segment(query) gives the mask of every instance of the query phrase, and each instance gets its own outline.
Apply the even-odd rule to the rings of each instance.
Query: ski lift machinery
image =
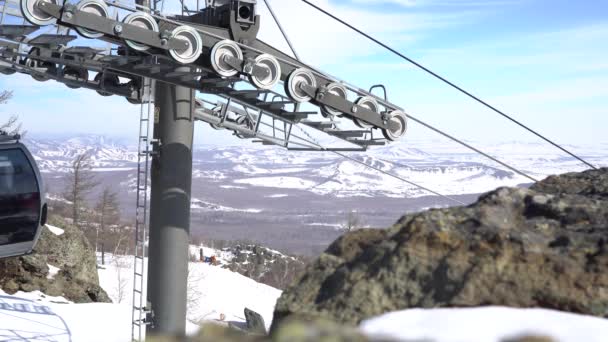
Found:
[[[218,96],[220,100],[211,105],[200,105],[195,107],[195,118],[208,123],[214,128],[230,129],[239,137],[287,147],[298,147],[289,134],[293,125],[301,124],[348,143],[346,150],[363,151],[369,146],[378,145],[401,138],[407,130],[407,117],[401,108],[387,101],[385,91],[382,97],[352,85],[307,65],[258,39],[260,16],[256,14],[256,0],[234,0],[208,1],[205,8],[170,16],[140,5],[127,4],[114,0],[82,0],[76,4],[54,0],[4,0],[6,4],[17,2],[22,17],[32,25],[0,25],[0,73],[9,74],[17,72],[29,74],[38,81],[54,80],[64,83],[71,88],[90,88],[104,96],[115,95],[124,96],[131,103],[143,103],[142,78],[148,78]],[[67,46],[77,39],[73,31],[86,38],[95,39],[118,45],[116,49],[105,50],[86,46]],[[263,118],[281,122],[288,126],[282,139],[262,132]],[[43,34],[37,29],[48,24],[64,28],[61,34]],[[122,20],[110,14],[110,6],[126,14]],[[306,102],[318,109],[313,111],[299,109]],[[342,129],[342,123],[352,121],[358,127]]]
[[[0,132],[0,258],[23,255],[31,252],[35,246],[42,228],[46,224],[47,208],[40,173],[35,160],[25,146],[19,142],[19,135],[10,135]]]
[[[380,85],[364,90],[314,68],[258,39],[260,17],[256,12],[256,0],[207,0],[205,8],[194,11],[183,8],[182,15],[167,15],[157,10],[157,4],[164,0],[135,0],[135,4],[112,0],[81,0],[77,2],[58,0],[0,0],[0,73],[7,75],[18,73],[29,75],[36,81],[54,80],[72,88],[92,89],[102,96],[121,96],[131,103],[148,105],[148,112],[142,110],[140,121],[140,156],[152,155],[160,163],[169,161],[162,149],[174,142],[190,151],[192,143],[177,139],[179,134],[166,134],[158,139],[149,140],[141,125],[149,127],[152,81],[156,81],[161,98],[154,102],[154,123],[162,126],[168,115],[159,113],[179,110],[189,124],[194,120],[206,122],[213,128],[231,131],[239,138],[300,151],[360,151],[400,139],[407,132],[407,117],[401,108],[388,101],[384,87]],[[143,326],[151,327],[153,331],[182,334],[185,317],[185,288],[172,283],[174,279],[185,279],[185,255],[180,251],[189,228],[189,221],[176,219],[178,210],[185,218],[189,213],[189,200],[174,205],[172,213],[158,202],[156,210],[176,220],[170,223],[183,229],[163,229],[170,224],[160,219],[152,231],[164,233],[162,241],[158,236],[148,241],[157,243],[148,257],[155,258],[149,273],[147,305],[143,305],[143,288],[135,287],[132,323],[133,340],[141,340]],[[322,146],[291,133],[294,126],[304,126],[344,144],[338,146]],[[143,208],[143,233],[141,237],[136,222],[136,265],[144,265],[146,194],[144,201],[138,209]],[[32,247],[44,217],[42,202],[37,221],[32,211],[31,221],[37,224],[33,242],[18,252],[25,252]],[[147,193],[147,172],[138,170],[138,192]],[[37,170],[26,149],[22,149],[36,175],[37,193],[43,199]],[[171,170],[170,180],[188,176],[188,167]],[[170,186],[160,181],[160,174],[152,173],[151,182],[157,181],[157,194]],[[165,127],[171,125],[172,132],[189,132],[190,128],[179,130],[174,116],[172,121],[166,119]],[[77,36],[110,44],[110,49],[88,44]],[[143,285],[143,268],[134,268],[134,282]],[[7,23],[4,17],[16,17],[22,24]],[[189,194],[190,187],[180,183],[172,184]],[[382,97],[371,94],[375,87],[384,90]],[[186,109],[183,98],[188,98],[190,114]],[[169,262],[168,255],[181,266],[177,267]],[[180,162],[191,162],[185,153]],[[139,186],[139,177],[143,177],[143,188]],[[171,100],[178,105],[165,106]],[[203,94],[194,100],[193,94]]]

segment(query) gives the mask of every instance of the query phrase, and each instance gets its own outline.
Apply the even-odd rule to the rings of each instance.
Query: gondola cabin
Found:
[[[0,133],[0,258],[23,255],[31,252],[36,243],[42,228],[46,222],[47,211],[40,173],[34,159],[26,147],[19,140],[19,136]]]

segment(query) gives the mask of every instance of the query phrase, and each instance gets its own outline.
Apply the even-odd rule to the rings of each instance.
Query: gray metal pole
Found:
[[[154,137],[160,141],[159,153],[154,156],[151,173],[151,201],[148,288],[148,296],[150,307],[154,316],[153,323],[147,328],[147,336],[164,336],[181,337],[185,336],[187,293],[187,278],[191,188],[192,178],[192,146],[194,122],[193,117],[193,107],[194,91],[188,88],[157,82],[155,97],[156,101]]]

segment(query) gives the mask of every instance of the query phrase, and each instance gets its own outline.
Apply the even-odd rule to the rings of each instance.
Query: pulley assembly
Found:
[[[235,106],[258,112],[257,117],[268,116],[287,124],[303,124],[352,144],[354,150],[363,150],[372,145],[379,145],[401,138],[407,131],[407,117],[402,109],[382,98],[328,75],[285,54],[256,38],[261,18],[255,13],[255,0],[229,0],[208,2],[206,8],[183,15],[167,16],[155,11],[142,10],[115,0],[82,0],[74,5],[56,0],[19,0],[22,17],[32,25],[0,25],[0,72],[7,74],[18,72],[29,74],[38,81],[54,80],[65,83],[70,88],[89,88],[104,96],[116,95],[123,96],[131,103],[142,103],[141,78],[149,78],[195,89],[201,93],[219,96],[233,112]],[[248,138],[259,137],[257,125],[249,118],[237,120],[218,120],[217,106],[208,108],[203,104],[198,108],[206,112],[199,117],[217,129],[231,124],[243,127],[237,136]],[[74,31],[84,38],[101,40],[118,47],[109,51],[91,47],[69,45],[78,37],[69,33]],[[68,33],[61,34],[36,34],[41,26],[55,25]],[[122,19],[110,16],[110,7],[117,7],[123,13],[128,12]],[[359,129],[340,129],[350,121]],[[373,131],[380,129],[383,137],[374,137]]]

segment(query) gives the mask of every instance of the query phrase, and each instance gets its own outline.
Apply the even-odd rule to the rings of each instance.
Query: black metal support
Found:
[[[185,337],[187,289],[188,246],[190,223],[190,208],[192,173],[192,145],[194,121],[193,117],[194,91],[188,88],[158,82],[156,86],[156,100],[154,137],[159,140],[158,154],[153,158],[151,177],[151,204],[148,287],[148,298],[154,317],[154,323],[148,326],[147,336],[169,336],[179,338]]]

